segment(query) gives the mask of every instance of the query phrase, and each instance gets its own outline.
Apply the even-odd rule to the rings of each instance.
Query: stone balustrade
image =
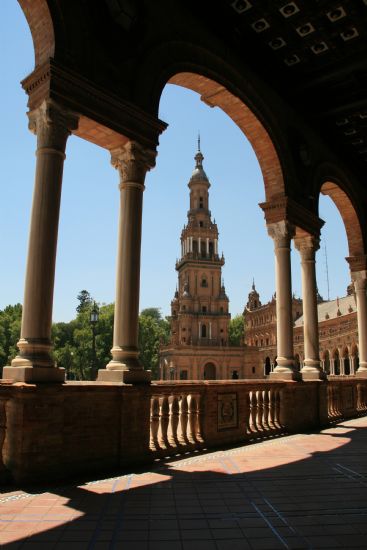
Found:
[[[0,383],[0,481],[6,481],[10,476],[18,482],[24,481],[51,480],[95,472],[99,473],[135,467],[140,463],[148,463],[158,458],[264,439],[286,433],[296,433],[325,426],[340,419],[367,413],[367,379],[355,377],[351,378],[301,382],[266,380],[203,381],[195,382],[185,381],[153,383],[149,385],[126,385],[107,382],[70,382],[60,385],[46,384]]]

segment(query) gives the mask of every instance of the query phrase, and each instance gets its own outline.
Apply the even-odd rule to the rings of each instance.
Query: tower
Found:
[[[190,207],[187,214],[188,221],[181,233],[181,257],[176,264],[176,269],[178,273],[178,288],[171,303],[172,325],[172,343],[176,345],[193,345],[226,346],[228,342],[228,327],[230,316],[228,309],[229,302],[222,280],[221,270],[224,263],[224,257],[219,255],[218,246],[218,229],[216,223],[212,221],[209,206],[209,193],[210,183],[203,167],[203,155],[200,149],[200,139],[195,159],[196,164],[188,185],[190,192]]]
[[[195,167],[188,184],[190,192],[190,201],[186,224],[181,233],[181,258],[175,263],[178,274],[178,284],[171,306],[171,340],[169,344],[160,347],[160,378],[167,380],[193,380],[262,378],[262,365],[259,364],[257,348],[245,346],[229,345],[229,327],[230,321],[229,302],[222,279],[223,254],[219,255],[218,244],[218,227],[211,217],[209,206],[209,193],[210,183],[203,167],[204,158],[200,148],[200,138],[195,158]]]

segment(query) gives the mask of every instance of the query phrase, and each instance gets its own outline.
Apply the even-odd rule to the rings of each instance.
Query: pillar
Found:
[[[112,151],[111,164],[118,169],[120,177],[120,208],[118,238],[116,289],[112,359],[105,369],[99,370],[98,381],[116,381],[128,383],[150,382],[150,371],[145,371],[139,359],[138,342],[138,326],[139,306],[142,206],[145,176],[147,171],[155,165],[155,152],[145,149],[136,142],[130,141],[123,147]]]
[[[208,257],[209,253],[209,238],[206,238],[206,254]]]
[[[324,378],[320,364],[317,301],[317,291],[315,265],[315,254],[319,247],[319,237],[308,235],[295,239],[295,245],[299,252],[301,257],[302,289],[303,311],[303,318],[304,322],[303,326],[304,342],[304,360],[301,372],[303,379],[319,379]]]
[[[357,272],[352,272],[352,280],[353,280],[356,298],[357,312],[358,336],[359,360],[359,367],[355,374],[359,376],[367,377],[367,301],[366,297],[367,277],[367,270],[362,270]]]
[[[3,368],[3,377],[23,382],[62,382],[65,378],[64,369],[56,368],[52,356],[51,333],[55,268],[63,169],[67,137],[78,127],[78,117],[67,111],[52,100],[45,100],[38,108],[28,113],[30,130],[37,135],[36,169],[29,239],[23,308],[20,340],[18,342],[19,353],[9,366]]]
[[[293,336],[292,301],[291,276],[290,242],[295,232],[294,228],[288,221],[281,221],[267,225],[268,233],[274,241],[275,259],[276,306],[277,326],[277,365],[271,374],[271,378],[280,379],[297,379],[299,374],[295,372],[294,365]]]

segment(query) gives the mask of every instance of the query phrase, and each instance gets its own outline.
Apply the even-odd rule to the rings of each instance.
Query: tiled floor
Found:
[[[367,417],[343,422],[319,433],[290,436],[229,450],[159,463],[153,470],[80,484],[70,484],[50,489],[38,487],[36,492],[15,491],[0,494],[0,542],[5,548],[74,550],[92,549],[155,550],[213,550],[280,549],[367,548]]]

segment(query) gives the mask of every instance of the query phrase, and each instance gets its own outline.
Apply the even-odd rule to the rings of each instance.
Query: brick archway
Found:
[[[329,196],[336,206],[343,220],[347,236],[349,252],[349,257],[359,257],[364,256],[365,250],[361,225],[356,211],[350,199],[340,186],[333,182],[327,180],[321,187],[320,192],[324,195]]]
[[[261,122],[244,102],[233,94],[221,84],[204,76],[195,73],[187,72],[181,72],[168,79],[168,83],[178,85],[182,87],[187,88],[200,94],[202,101],[211,107],[215,106],[221,108],[234,122],[242,131],[252,146],[260,166],[263,175],[266,201],[270,201],[274,197],[278,197],[285,194],[285,189],[283,173],[279,157],[276,150],[273,142],[269,134]]]
[[[17,0],[27,20],[31,33],[34,47],[35,57],[35,67],[39,66],[50,58],[54,56],[55,46],[55,39],[53,22],[51,16],[46,0]]]

